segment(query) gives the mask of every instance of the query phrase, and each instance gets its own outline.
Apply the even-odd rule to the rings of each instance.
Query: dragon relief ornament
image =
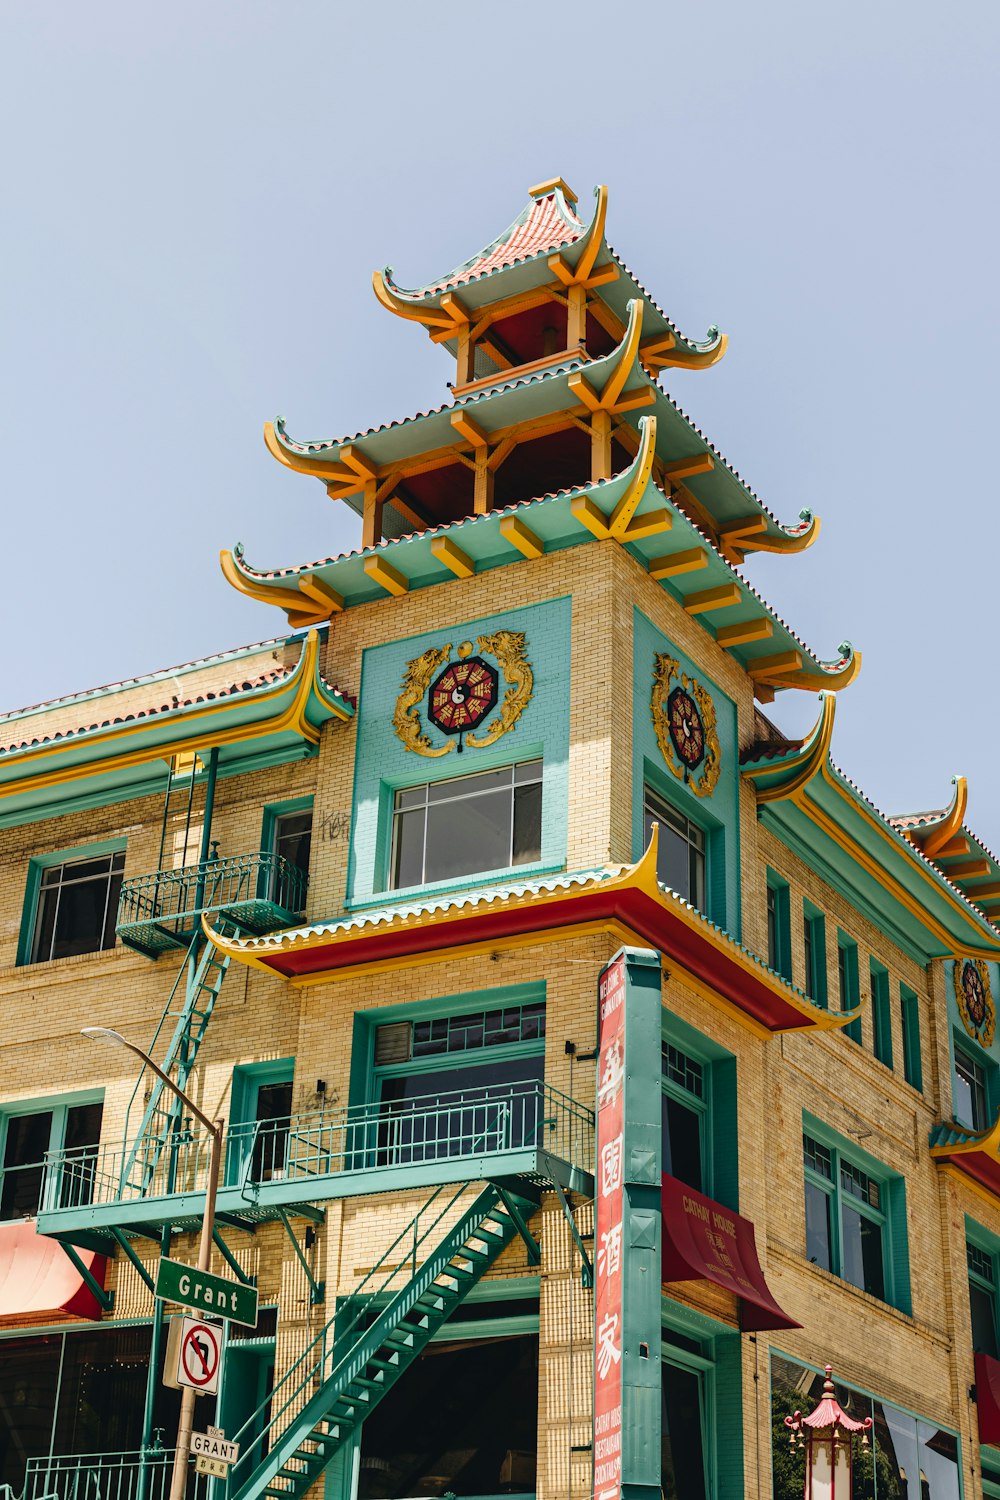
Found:
[[[455,660],[451,660],[452,645],[433,647],[408,662],[393,715],[394,731],[407,750],[429,757],[439,757],[466,746],[485,749],[514,727],[533,694],[534,675],[526,656],[526,633],[500,630],[459,645]],[[436,747],[423,728],[418,706],[427,695],[427,719],[445,735],[457,736]],[[501,700],[499,684],[500,671],[507,686]],[[484,656],[492,657],[498,665],[494,667]]]
[[[964,1025],[969,1034],[986,1048],[990,1047],[994,1038],[996,1026],[996,1014],[987,964],[981,960],[967,959],[961,963],[956,960],[953,971],[953,977],[956,1001]]]
[[[702,685],[682,671],[679,662],[665,653],[655,653],[654,661],[651,715],[659,747],[669,769],[698,796],[710,796],[718,783],[721,767],[721,756],[714,705],[710,696]]]

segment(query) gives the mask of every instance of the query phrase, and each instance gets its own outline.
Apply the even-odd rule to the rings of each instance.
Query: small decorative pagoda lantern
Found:
[[[854,1420],[844,1412],[835,1396],[831,1366],[827,1364],[821,1399],[813,1412],[805,1417],[797,1410],[792,1417],[785,1417],[785,1424],[790,1430],[790,1444],[805,1448],[805,1469],[804,1500],[851,1500],[853,1443],[854,1434],[861,1431],[863,1447],[868,1445],[867,1434],[873,1423],[870,1416],[861,1421]]]

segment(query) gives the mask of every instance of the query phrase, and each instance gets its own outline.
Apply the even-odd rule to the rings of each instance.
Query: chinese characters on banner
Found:
[[[594,1500],[618,1500],[621,1490],[622,1377],[622,1243],[624,1203],[623,1174],[624,1119],[623,1096],[625,1033],[625,957],[621,956],[605,971],[600,980],[599,999],[597,1130],[598,1161],[597,1172],[595,1295]]]

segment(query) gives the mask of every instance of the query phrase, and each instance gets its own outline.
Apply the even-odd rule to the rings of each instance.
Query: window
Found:
[[[919,1004],[917,994],[901,983],[900,988],[900,1002],[904,1071],[905,1081],[918,1090],[922,1090],[922,1072],[919,1013]]]
[[[241,1180],[258,1183],[271,1181],[285,1176],[293,1091],[293,1061],[283,1060],[278,1062],[240,1067],[234,1070],[232,1118],[228,1138],[227,1182],[233,1184]]]
[[[738,1209],[738,1168],[736,1146],[736,1058],[672,1015],[664,1021],[665,1033],[661,1045],[661,1117],[662,1171],[733,1209]]]
[[[990,1123],[986,1072],[982,1064],[956,1045],[955,1050],[955,1081],[954,1112],[956,1120],[976,1131],[986,1130]]]
[[[707,1397],[706,1386],[711,1374],[711,1362],[705,1359],[698,1341],[664,1331],[664,1341],[661,1347],[661,1490],[663,1500],[706,1500],[710,1492],[708,1466],[710,1444],[707,1429]]]
[[[855,1009],[860,1003],[860,985],[857,944],[842,931],[838,931],[838,993],[841,1012]],[[845,1034],[858,1045],[862,1044],[861,1018],[859,1017],[843,1029]]]
[[[707,1091],[706,1070],[703,1065],[672,1044],[664,1041],[662,1049],[662,1106],[661,1111],[662,1133],[662,1170],[698,1191],[705,1191],[706,1174],[704,1157],[708,1146]]]
[[[809,1260],[869,1294],[908,1311],[909,1290],[908,1263],[905,1258],[905,1228],[904,1183],[899,1176],[884,1171],[878,1176],[865,1158],[845,1150],[830,1139],[819,1139],[807,1129],[803,1136],[805,1192],[806,1254]]]
[[[394,796],[390,887],[394,888],[414,886],[538,862],[541,857],[542,761],[533,761],[397,791]]]
[[[124,848],[60,863],[33,862],[29,883],[28,903],[33,913],[30,942],[26,962],[34,963],[112,948],[115,943],[115,925],[124,867]]]
[[[826,938],[824,915],[807,902],[804,906],[803,919],[803,928],[805,971],[805,992],[816,1004],[827,1007]]]
[[[994,1358],[998,1358],[997,1321],[997,1259],[978,1244],[967,1241],[967,1253],[973,1345],[975,1353],[982,1353]]]
[[[866,1445],[858,1441],[853,1451],[853,1494],[887,1500],[959,1500],[962,1493],[957,1435],[877,1398],[835,1382],[835,1394],[844,1411],[858,1422],[870,1417],[872,1424]],[[773,1351],[771,1358],[772,1464],[774,1500],[802,1500],[804,1489],[804,1449],[790,1445],[784,1419],[795,1411],[811,1412],[821,1399],[824,1375]]]
[[[768,964],[773,971],[790,981],[792,972],[791,957],[790,906],[788,885],[772,871],[768,869],[766,894],[767,910]]]
[[[876,1058],[891,1069],[893,1065],[893,1051],[891,1025],[891,1009],[889,975],[882,966],[872,959],[870,965],[873,1031],[873,1045]]]
[[[273,902],[290,911],[299,912],[305,909],[309,875],[313,814],[311,797],[265,807],[261,848],[267,853],[278,855],[286,862],[283,866],[273,862],[262,871],[259,897]]]
[[[702,911],[705,907],[706,873],[706,841],[704,831],[647,785],[644,789],[643,816],[644,847],[648,845],[653,822],[659,823],[657,874],[659,883],[669,888]]]
[[[377,1165],[410,1165],[483,1151],[501,1151],[535,1143],[542,1128],[541,1085],[544,1074],[545,1002],[536,993],[506,992],[487,1003],[413,1019],[391,1020],[373,1026],[372,1100],[379,1105]]]
[[[90,1099],[0,1114],[0,1139],[2,1146],[0,1177],[0,1221],[33,1216],[39,1211],[45,1174],[45,1157],[48,1152],[60,1152],[61,1171],[52,1179],[58,1184],[58,1203],[46,1203],[47,1208],[77,1206],[91,1202],[94,1170],[101,1127],[103,1102]]]

